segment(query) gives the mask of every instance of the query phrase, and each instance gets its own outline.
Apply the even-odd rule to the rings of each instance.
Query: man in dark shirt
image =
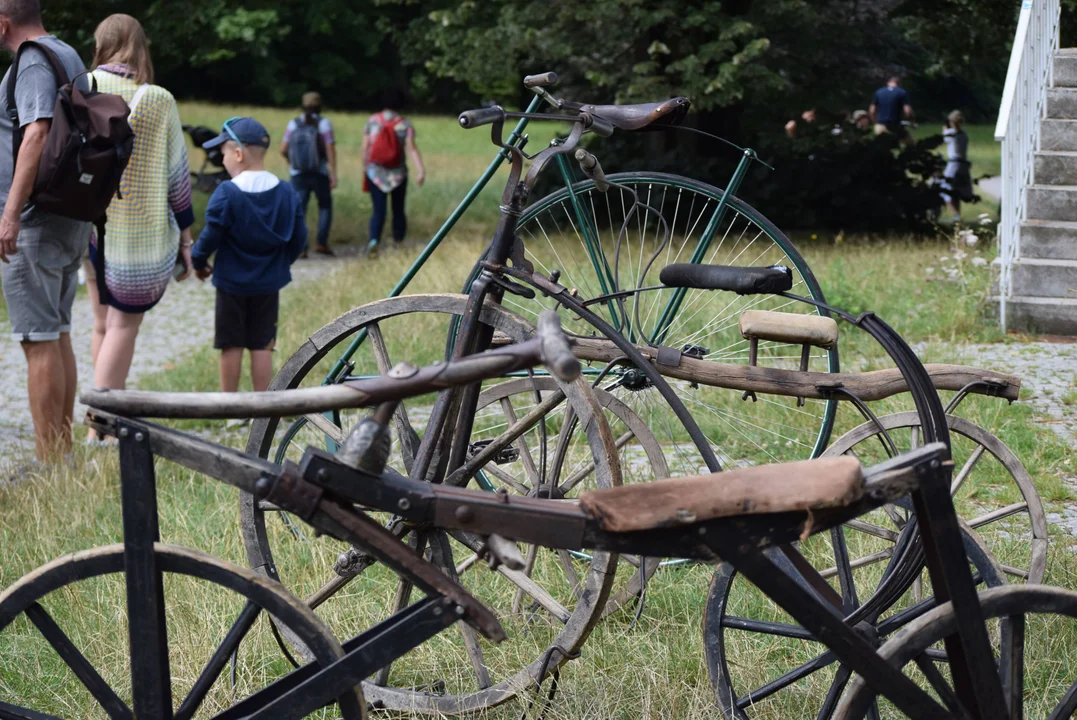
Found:
[[[910,146],[916,142],[902,123],[903,119],[912,117],[913,111],[908,94],[900,85],[900,79],[896,77],[891,77],[886,86],[876,91],[869,112],[873,122],[876,135],[880,135],[888,133],[895,135],[901,142]]]

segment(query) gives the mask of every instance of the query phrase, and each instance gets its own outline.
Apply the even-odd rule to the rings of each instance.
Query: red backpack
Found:
[[[387,122],[383,114],[380,128],[371,145],[369,159],[370,163],[386,168],[396,168],[404,163],[404,154],[403,145],[396,131],[396,127],[404,120],[400,115]]]

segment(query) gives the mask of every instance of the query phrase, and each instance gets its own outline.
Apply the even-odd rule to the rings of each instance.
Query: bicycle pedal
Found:
[[[507,446],[502,449],[492,458],[492,462],[497,465],[507,465],[518,461],[520,457],[520,451],[514,446]],[[469,445],[467,455],[469,460],[472,459],[484,450],[493,440],[483,440],[474,442]]]

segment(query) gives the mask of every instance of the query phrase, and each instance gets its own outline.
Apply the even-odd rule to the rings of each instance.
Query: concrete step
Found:
[[[1054,61],[1054,87],[1077,87],[1077,50],[1073,49],[1065,49],[1059,51],[1056,55]]]
[[[1038,334],[1072,336],[1077,336],[1077,299],[1044,298],[1031,296],[1012,296],[1007,301],[1007,326],[1009,330]],[[991,297],[990,301],[997,318],[998,308],[998,297]]]
[[[1022,224],[1020,231],[1020,253],[1023,258],[1077,260],[1077,222],[1029,220]]]
[[[1038,185],[1077,185],[1077,152],[1049,151],[1035,153],[1033,182]]]
[[[1011,291],[1014,295],[1077,300],[1077,260],[1042,259],[1022,257],[1014,263],[1012,270]]]
[[[1051,119],[1043,119],[1041,123],[1041,151],[1077,151],[1077,120]]]
[[[1077,185],[1030,185],[1027,189],[1027,217],[1034,220],[1065,221],[1077,221]]]
[[[1047,89],[1047,101],[1046,114],[1047,118],[1060,119],[1077,119],[1077,88],[1066,88],[1055,87]]]

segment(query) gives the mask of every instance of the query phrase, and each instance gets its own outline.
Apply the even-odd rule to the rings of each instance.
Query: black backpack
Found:
[[[13,125],[13,168],[16,163],[23,136],[16,107],[15,88],[22,54],[30,47],[38,48],[47,58],[57,79],[58,88],[51,127],[40,160],[37,176],[30,200],[42,211],[78,220],[94,222],[102,220],[113,197],[117,194],[122,176],[130,158],[134,142],[134,134],[128,122],[129,108],[121,96],[97,92],[96,78],[89,93],[83,92],[68,75],[61,61],[51,49],[37,42],[28,41],[21,45],[13,63],[7,93],[8,113]]]
[[[319,131],[319,120],[315,117],[313,122],[308,122],[306,115],[296,118],[296,128],[292,133],[289,140],[288,154],[291,167],[299,173],[312,173],[319,172],[322,164],[327,155],[323,140]]]

